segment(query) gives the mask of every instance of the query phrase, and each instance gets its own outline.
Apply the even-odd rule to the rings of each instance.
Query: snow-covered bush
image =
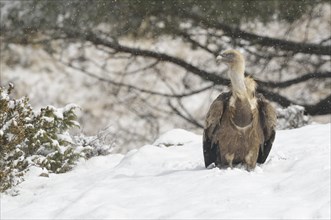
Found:
[[[0,86],[0,192],[5,190],[23,181],[23,176],[30,166],[38,166],[44,168],[49,172],[58,173],[62,173],[68,171],[75,165],[79,158],[83,158],[87,159],[93,156],[109,153],[111,146],[106,146],[102,147],[99,142],[91,141],[85,143],[84,140],[90,140],[94,137],[86,137],[82,135],[72,138],[68,132],[70,128],[79,127],[76,117],[75,110],[77,106],[72,104],[68,105],[63,108],[56,108],[52,106],[48,106],[37,112],[33,111],[30,105],[27,97],[19,99],[11,99],[9,96],[14,86],[10,84],[7,90]]]
[[[284,109],[278,108],[277,111],[277,129],[281,130],[286,129],[290,129],[297,128],[301,127],[310,123],[310,119],[309,116],[304,115],[304,107],[297,105],[292,105]]]
[[[97,135],[95,136],[86,136],[83,134],[76,135],[72,137],[74,143],[76,147],[75,151],[80,154],[80,156],[86,158],[84,159],[88,159],[92,157],[106,155],[112,153],[110,152],[114,149],[115,141],[114,143],[115,138],[112,134],[108,129],[104,129],[106,130],[99,131]]]
[[[18,183],[23,175],[23,171],[28,167],[28,163],[25,159],[25,153],[22,148],[22,145],[26,138],[26,127],[30,124],[26,121],[29,121],[32,114],[32,109],[28,103],[28,99],[26,97],[16,100],[10,100],[9,95],[14,86],[10,85],[6,91],[5,88],[0,87],[0,192]]]
[[[73,127],[79,126],[74,111],[78,106],[72,105],[67,105],[66,107],[59,109],[49,106],[40,110],[40,112],[34,114],[27,127],[26,128],[27,132],[26,136],[27,136],[25,148],[25,152],[31,152],[34,157],[32,157],[33,162],[42,167],[43,167],[52,172],[59,173],[65,172],[71,169],[78,157],[74,150],[68,130]]]

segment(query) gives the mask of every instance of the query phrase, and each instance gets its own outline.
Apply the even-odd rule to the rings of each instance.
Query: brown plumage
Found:
[[[224,62],[229,68],[228,73],[232,87],[230,92],[220,94],[212,104],[207,114],[205,124],[203,139],[203,148],[205,164],[206,167],[213,163],[219,167],[232,166],[236,164],[245,164],[248,169],[254,169],[257,163],[264,163],[269,155],[275,136],[276,115],[275,110],[267,100],[262,95],[255,92],[256,88],[256,82],[250,77],[244,77],[245,67],[245,62],[244,58],[239,51],[233,50],[227,50],[217,57],[217,61]]]

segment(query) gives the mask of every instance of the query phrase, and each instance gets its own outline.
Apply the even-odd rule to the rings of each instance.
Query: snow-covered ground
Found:
[[[47,177],[39,177],[40,170],[34,169],[29,172],[25,182],[18,186],[19,193],[16,197],[3,194],[1,200],[1,219],[156,219],[166,219],[170,218],[181,219],[294,219],[330,219],[330,124],[320,125],[315,124],[297,129],[278,131],[274,145],[266,164],[259,166],[253,171],[249,172],[239,167],[232,169],[205,169],[203,163],[201,137],[192,133],[178,129],[167,132],[151,145],[147,145],[137,150],[132,150],[124,155],[119,154],[93,158],[80,164],[72,171],[64,174]]]

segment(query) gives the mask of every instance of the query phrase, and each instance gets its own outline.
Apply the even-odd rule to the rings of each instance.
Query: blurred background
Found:
[[[266,1],[254,0],[177,0],[158,1],[154,0],[92,0],[48,0],[0,1],[1,10],[0,23],[1,57],[0,86],[7,86],[10,81],[15,85],[14,97],[28,96],[34,108],[50,105],[60,107],[70,103],[77,103],[81,108],[79,115],[82,132],[91,135],[106,131],[116,140],[117,151],[122,152],[153,142],[160,134],[173,128],[182,128],[201,134],[205,115],[211,103],[220,92],[227,91],[229,82],[225,66],[216,64],[215,57],[223,50],[233,48],[240,50],[246,58],[246,73],[253,76],[258,82],[258,92],[262,93],[279,109],[286,109],[290,112],[299,109],[306,121],[324,123],[330,122],[331,104],[331,3],[327,0],[306,0],[296,1],[270,0]],[[290,108],[294,105],[299,105],[303,108]],[[284,112],[279,110],[279,118]]]

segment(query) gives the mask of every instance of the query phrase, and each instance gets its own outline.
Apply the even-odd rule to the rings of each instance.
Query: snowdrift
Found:
[[[69,173],[52,175],[48,178],[38,176],[43,171],[36,168],[31,170],[23,183],[17,187],[20,193],[16,196],[1,195],[1,219],[156,219],[182,218],[189,219],[296,219],[302,218],[309,219],[330,219],[330,124],[325,125],[311,125],[297,129],[278,131],[273,148],[266,163],[257,167],[254,171],[249,172],[239,167],[232,169],[205,169],[203,163],[201,136],[180,129],[176,129],[164,134],[151,145],[144,146],[138,150],[133,150],[125,155],[120,154],[96,157],[82,163]]]

